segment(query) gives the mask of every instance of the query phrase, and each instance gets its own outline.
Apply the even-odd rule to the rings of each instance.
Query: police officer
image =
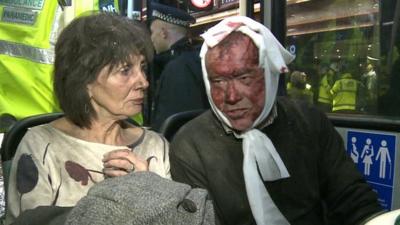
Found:
[[[155,90],[151,111],[150,125],[154,130],[158,130],[166,118],[176,113],[189,110],[208,108],[208,104],[202,79],[201,67],[199,55],[200,45],[196,45],[188,36],[189,25],[195,22],[195,19],[183,10],[160,4],[152,3],[151,24],[150,23],[151,37],[156,53],[154,61],[154,68],[152,72],[152,89]]]
[[[330,91],[334,83],[334,81],[337,71],[337,65],[336,63],[332,63],[329,67],[325,67],[322,71],[322,75],[321,79],[319,83],[318,96],[318,100],[317,104],[320,109],[325,112],[331,112],[332,108],[332,101],[333,101],[331,92]]]
[[[349,73],[343,73],[340,79],[335,82],[331,90],[331,93],[333,97],[333,101],[332,110],[334,112],[344,112],[348,113],[364,111],[365,103],[365,88],[363,84],[359,81],[353,78],[353,76]]]
[[[361,80],[365,86],[366,89],[368,93],[367,96],[367,107],[369,111],[375,111],[376,109],[378,93],[377,76],[376,72],[372,64],[368,64],[366,69],[366,73],[362,74]]]

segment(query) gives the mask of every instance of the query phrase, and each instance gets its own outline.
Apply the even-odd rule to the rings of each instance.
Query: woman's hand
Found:
[[[113,177],[125,175],[133,171],[148,171],[149,165],[147,161],[142,159],[134,153],[129,149],[121,149],[117,150],[114,150],[107,153],[103,156],[103,167],[104,167],[103,171],[107,177]]]

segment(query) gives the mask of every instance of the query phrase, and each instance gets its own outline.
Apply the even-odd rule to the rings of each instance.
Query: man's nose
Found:
[[[226,103],[230,104],[234,104],[241,100],[242,98],[241,94],[240,93],[237,88],[237,85],[234,80],[231,80],[227,82],[227,86],[225,98],[226,98]]]

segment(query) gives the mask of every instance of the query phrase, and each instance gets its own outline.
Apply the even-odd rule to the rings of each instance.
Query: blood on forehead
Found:
[[[214,47],[209,49],[206,55],[206,67],[208,71],[212,71],[219,74],[227,74],[234,75],[235,73],[239,73],[247,68],[253,68],[259,65],[259,54],[258,49],[251,38],[244,34],[240,32],[232,32],[223,40]]]

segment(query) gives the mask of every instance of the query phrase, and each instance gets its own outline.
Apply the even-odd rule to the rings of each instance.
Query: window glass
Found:
[[[300,0],[287,0],[287,34],[286,45],[289,51],[296,55],[295,61],[291,63],[290,72],[286,78],[286,88],[288,96],[299,101],[306,101],[316,105],[326,112],[378,115],[400,117],[400,81],[399,34],[398,21],[399,15],[395,16],[396,0],[390,0],[381,1],[375,0],[356,0],[352,1],[340,0],[332,1]]]

